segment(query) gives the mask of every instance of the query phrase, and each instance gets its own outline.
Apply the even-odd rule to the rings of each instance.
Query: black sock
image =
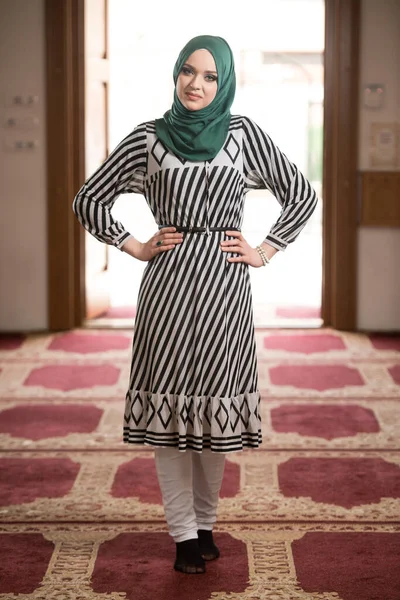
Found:
[[[174,565],[174,569],[181,572],[189,574],[197,574],[205,572],[205,562],[201,555],[198,539],[191,539],[176,543],[176,560]]]
[[[213,560],[219,557],[220,553],[218,548],[214,543],[212,531],[208,530],[203,530],[199,529],[197,533],[199,542],[200,552],[204,560]]]

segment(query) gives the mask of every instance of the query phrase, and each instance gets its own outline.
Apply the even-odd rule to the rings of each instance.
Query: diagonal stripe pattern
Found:
[[[193,232],[184,233],[183,243],[171,250],[157,254],[145,267],[139,292],[132,353],[132,365],[124,419],[124,442],[177,447],[182,450],[210,448],[216,452],[231,452],[261,444],[260,402],[249,268],[245,263],[229,263],[227,258],[238,254],[221,252],[220,242],[228,237],[225,231],[208,231],[206,235]],[[136,192],[144,195],[158,225],[172,224],[179,227],[242,228],[245,194],[252,189],[270,189],[283,207],[281,214],[264,241],[280,250],[295,239],[311,215],[316,203],[316,195],[305,178],[257,125],[245,117],[235,116],[231,121],[226,143],[214,159],[202,163],[182,160],[169,151],[156,136],[154,122],[143,123],[127,136],[76,195],[74,209],[82,225],[97,238],[120,248],[130,235],[119,222],[114,221],[110,211],[118,195],[124,192]]]

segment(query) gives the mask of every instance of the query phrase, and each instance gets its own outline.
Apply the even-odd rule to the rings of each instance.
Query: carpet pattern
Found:
[[[167,533],[151,448],[122,444],[124,397],[127,385],[132,332],[89,330],[50,335],[0,336],[0,600],[149,600],[396,600],[400,597],[400,337],[340,333],[332,330],[257,331],[262,407],[263,444],[260,449],[230,455],[227,460],[215,537],[222,551],[220,560],[208,564],[206,576],[188,577],[172,571],[174,545]]]

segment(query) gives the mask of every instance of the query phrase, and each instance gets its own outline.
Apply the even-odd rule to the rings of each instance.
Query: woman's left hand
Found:
[[[255,267],[259,267],[264,266],[260,255],[256,249],[251,247],[244,238],[241,232],[227,230],[225,234],[236,238],[232,240],[223,240],[220,245],[222,252],[232,252],[241,254],[237,257],[228,257],[227,262],[243,262]]]

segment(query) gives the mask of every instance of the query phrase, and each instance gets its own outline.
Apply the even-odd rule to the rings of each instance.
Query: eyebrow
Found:
[[[187,66],[194,70],[196,70],[194,66],[193,66],[189,63],[185,63],[184,66]],[[207,71],[203,71],[206,73],[213,74],[217,75],[217,72],[215,71],[205,70]]]

